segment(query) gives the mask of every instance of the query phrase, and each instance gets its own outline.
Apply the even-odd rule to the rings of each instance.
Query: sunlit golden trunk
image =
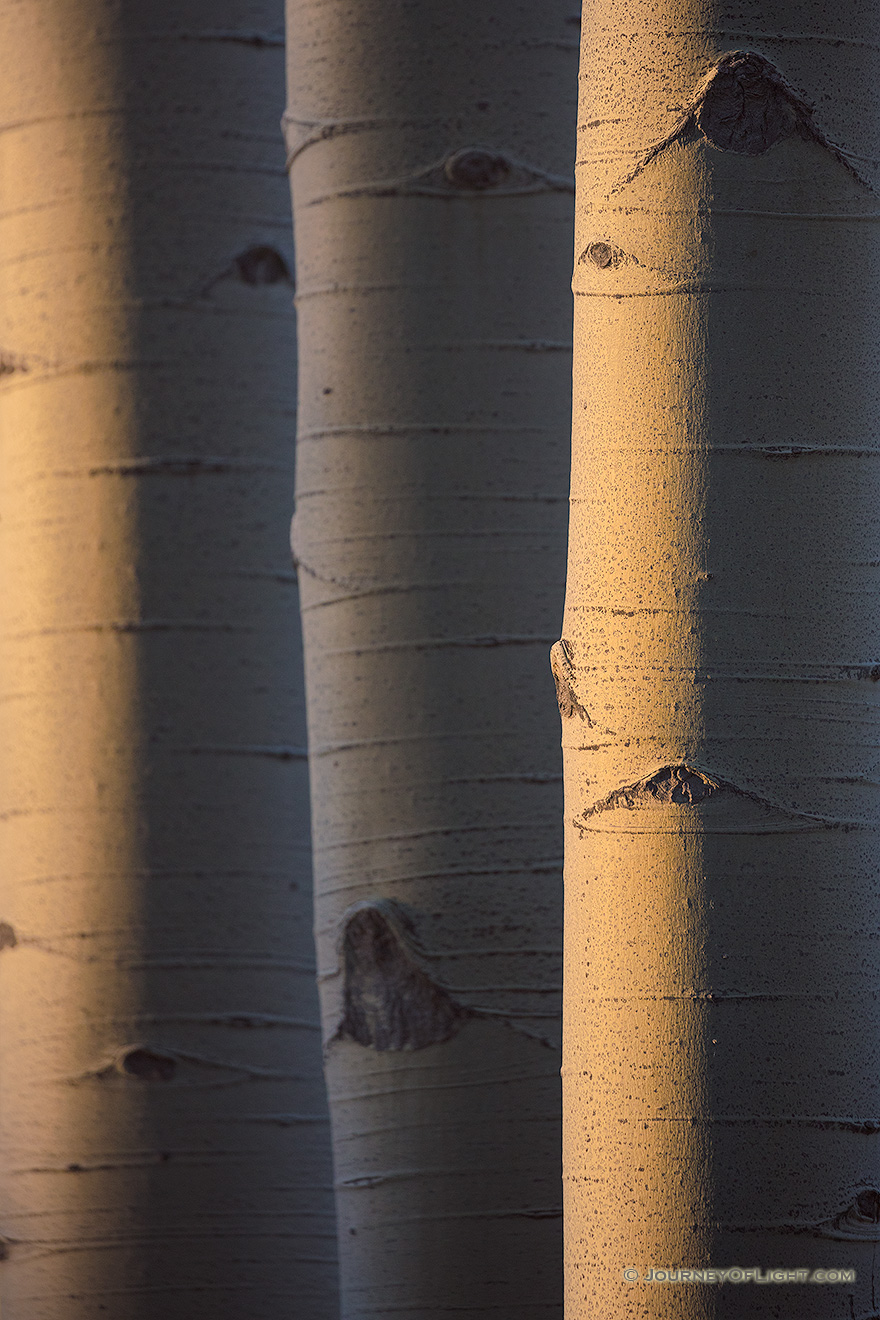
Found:
[[[876,95],[880,25],[877,9],[853,3],[716,5],[632,2],[584,9],[576,198],[574,410],[571,543],[563,640],[552,653],[563,715],[567,833],[564,1064],[566,1320],[713,1320],[724,1317],[842,1320],[879,1314],[872,1266],[880,1234],[880,1108],[878,814],[880,395],[877,386],[880,109]],[[854,1282],[647,1283],[647,1270],[711,1266],[854,1270]]]
[[[0,794],[0,1116],[2,1123],[2,1320],[180,1320],[333,1319],[333,1225],[310,928],[307,788],[293,581],[285,542],[292,478],[294,385],[288,203],[277,123],[284,103],[281,16],[273,3],[113,3],[102,0],[0,1],[0,552],[2,559]]]
[[[317,927],[339,1215],[343,1316],[394,1315],[410,1320],[502,1316],[507,1320],[545,1320],[561,1312],[558,1037],[561,933],[561,789],[552,695],[543,657],[559,626],[564,568],[570,387],[571,178],[579,15],[570,1],[290,0],[288,37],[290,98],[287,122],[296,229],[301,366],[295,549],[302,591],[313,796]]]

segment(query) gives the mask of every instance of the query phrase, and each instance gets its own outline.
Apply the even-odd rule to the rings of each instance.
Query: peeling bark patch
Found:
[[[752,52],[735,52],[719,61],[696,116],[697,125],[711,144],[719,149],[747,155],[761,155],[793,129],[796,122],[796,100],[786,88],[777,70],[764,57]]]
[[[445,174],[450,183],[457,188],[482,190],[497,186],[505,181],[511,173],[511,166],[504,156],[479,148],[466,148],[451,155],[445,162]]]
[[[606,798],[583,813],[587,817],[603,811],[619,808],[633,809],[638,807],[669,804],[694,805],[703,801],[718,790],[719,784],[703,773],[685,765],[666,766],[647,779],[614,791]]]
[[[345,982],[344,1016],[336,1036],[384,1051],[422,1048],[451,1039],[471,1013],[457,1003],[419,967],[412,932],[402,913],[391,903],[365,904],[354,911],[345,924],[342,944]]]
[[[5,922],[0,922],[0,951],[4,948],[11,948],[16,946],[18,942],[15,932],[12,926]]]
[[[174,1059],[140,1047],[126,1051],[119,1060],[119,1071],[146,1081],[170,1081],[176,1070],[176,1063]]]
[[[291,280],[290,273],[286,263],[278,251],[270,246],[260,245],[246,250],[235,258],[235,266],[240,279],[245,283],[253,286],[265,284],[273,284]]]
[[[585,707],[579,702],[575,692],[575,672],[572,660],[570,644],[564,639],[560,639],[551,647],[550,654],[551,667],[556,687],[557,701],[562,719],[568,719],[577,714],[586,721],[589,727],[594,727]]]

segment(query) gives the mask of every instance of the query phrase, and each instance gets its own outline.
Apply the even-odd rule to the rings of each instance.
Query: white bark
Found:
[[[880,1111],[877,1002],[878,665],[878,247],[880,132],[878,10],[858,3],[750,3],[736,8],[633,0],[585,13],[576,208],[574,420],[571,541],[563,644],[554,651],[564,724],[567,841],[564,1090],[568,1320],[740,1317],[831,1320],[878,1315],[874,1264],[880,1233]],[[626,1283],[624,1267],[837,1267],[857,1271],[853,1284],[756,1286]]]
[[[556,634],[563,572],[570,350],[571,159],[578,16],[572,3],[292,0],[289,9],[289,141],[297,241],[300,395],[295,551],[302,590],[312,775],[318,941],[336,1170],[344,1317],[404,1314],[411,1320],[499,1313],[516,1320],[559,1312],[558,1058],[560,791],[551,688],[542,674],[546,647]]]
[[[109,0],[3,0],[0,4],[0,396],[3,593],[0,992],[2,1143],[2,1320],[189,1320],[330,1319],[335,1313],[332,1203],[311,946],[306,766],[293,581],[285,541],[292,476],[294,390],[288,199],[277,123],[283,104],[282,16],[273,3],[191,0],[122,6]]]

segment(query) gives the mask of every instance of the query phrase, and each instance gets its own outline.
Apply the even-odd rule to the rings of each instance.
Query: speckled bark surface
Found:
[[[879,1314],[874,1275],[880,1178],[880,1034],[876,932],[880,919],[877,656],[880,649],[880,396],[877,392],[880,30],[876,8],[866,5],[634,3],[587,7],[582,52],[576,211],[572,520],[564,636],[563,730],[567,828],[564,1064],[566,1320],[764,1320],[866,1320]],[[853,1284],[716,1285],[626,1283],[622,1270],[706,1266],[854,1268]]]

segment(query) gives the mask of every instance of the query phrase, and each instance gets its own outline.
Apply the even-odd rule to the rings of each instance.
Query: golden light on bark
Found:
[[[878,112],[867,91],[877,34],[859,7],[749,5],[742,14],[702,5],[628,4],[585,9],[576,201],[574,423],[570,556],[563,643],[553,650],[563,714],[567,832],[564,1093],[568,1319],[645,1320],[780,1316],[796,1320],[870,1314],[875,1239],[868,1201],[880,1184],[876,927],[877,891],[878,424],[876,338]],[[724,1287],[627,1283],[622,1270],[704,1266],[855,1267],[857,1284]]]
[[[4,1320],[80,1320],[106,1313],[122,1320],[289,1315],[292,1294],[302,1320],[330,1320],[335,1308],[333,1208],[312,957],[305,738],[287,527],[292,484],[295,386],[289,209],[278,121],[283,105],[282,14],[272,5],[161,4],[127,7],[103,0],[4,0],[0,5],[0,548],[4,587],[0,604],[0,1119],[2,1139],[0,1295]]]

